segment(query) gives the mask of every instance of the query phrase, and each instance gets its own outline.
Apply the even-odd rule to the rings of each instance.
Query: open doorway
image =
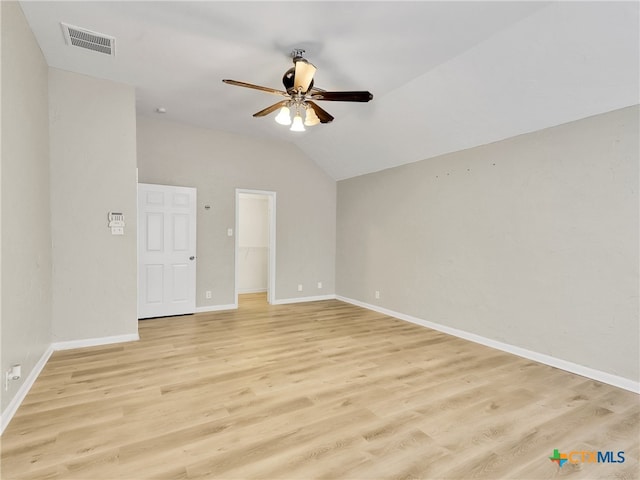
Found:
[[[266,301],[271,304],[275,301],[275,205],[276,193],[258,190],[236,189],[236,225],[235,248],[235,298],[238,305],[238,296],[242,294],[266,295]]]

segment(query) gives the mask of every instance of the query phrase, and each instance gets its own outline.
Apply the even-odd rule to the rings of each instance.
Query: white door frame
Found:
[[[276,267],[276,192],[259,190],[245,189],[236,188],[235,199],[235,242],[234,265],[234,284],[235,304],[238,305],[238,262],[239,240],[239,210],[240,194],[247,194],[262,195],[268,197],[268,212],[269,236],[267,288],[267,302],[272,305],[275,301]]]

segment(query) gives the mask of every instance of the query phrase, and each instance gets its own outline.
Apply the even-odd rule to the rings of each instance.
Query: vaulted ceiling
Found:
[[[293,142],[336,180],[346,178],[484,144],[639,103],[639,2],[483,2],[433,1],[277,2],[167,2],[24,1],[20,4],[50,66],[136,86],[138,115],[155,116],[157,107],[167,108],[163,118],[212,129]],[[315,85],[326,90],[369,90],[375,97],[370,103],[325,102],[320,105],[336,118],[332,123],[309,128],[298,134],[272,121],[274,116],[253,119],[252,114],[279,100],[267,93],[222,84],[223,77],[281,89],[282,74],[292,65],[289,55],[293,48],[305,48],[307,58],[316,66]],[[117,38],[115,58],[66,45],[60,21]]]

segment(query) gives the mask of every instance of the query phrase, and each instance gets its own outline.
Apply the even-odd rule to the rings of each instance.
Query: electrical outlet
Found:
[[[212,297],[212,291],[206,291],[205,294],[206,299],[211,299]]]
[[[21,377],[21,365],[19,364],[15,364],[17,365],[12,365],[10,369],[9,370],[5,372],[5,391],[9,390],[8,389],[9,381],[12,380],[19,380]]]
[[[318,289],[322,289],[322,282],[317,282],[317,287]]]
[[[379,291],[375,291],[375,297],[376,299],[380,299],[380,293]]]
[[[299,284],[297,290],[299,291],[297,292],[302,292],[303,290],[303,285],[301,284]]]

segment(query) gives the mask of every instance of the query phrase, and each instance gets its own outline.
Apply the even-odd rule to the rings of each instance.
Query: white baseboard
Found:
[[[52,349],[56,351],[105,345],[125,342],[138,341],[140,336],[136,333],[135,334],[131,334],[85,339],[68,341],[56,342],[52,343]]]
[[[284,299],[278,299],[274,300],[273,304],[278,305],[309,302],[329,300],[336,299],[336,294],[327,294],[329,295],[314,296],[294,298]]]
[[[238,303],[233,303],[235,304],[218,305],[198,307],[196,309],[196,313],[201,313],[221,311],[238,309]]]
[[[238,294],[248,294],[259,293],[263,293],[267,292],[267,289],[265,288],[261,288],[253,289],[247,288],[249,289],[238,289]]]
[[[139,334],[131,334],[78,340],[71,341],[55,342],[51,344],[38,361],[22,385],[5,410],[1,413],[0,428],[0,436],[2,434],[23,401],[49,359],[53,352],[56,351],[87,347],[134,341],[139,340]]]
[[[5,410],[1,413],[0,428],[0,435],[2,434],[23,401],[52,354],[54,350],[50,345],[38,361]]]
[[[336,299],[399,319],[429,328],[480,344],[557,368],[636,393],[640,393],[640,383],[632,380],[588,367],[551,356],[501,342],[472,333],[439,324],[370,304],[346,297],[336,296]]]

